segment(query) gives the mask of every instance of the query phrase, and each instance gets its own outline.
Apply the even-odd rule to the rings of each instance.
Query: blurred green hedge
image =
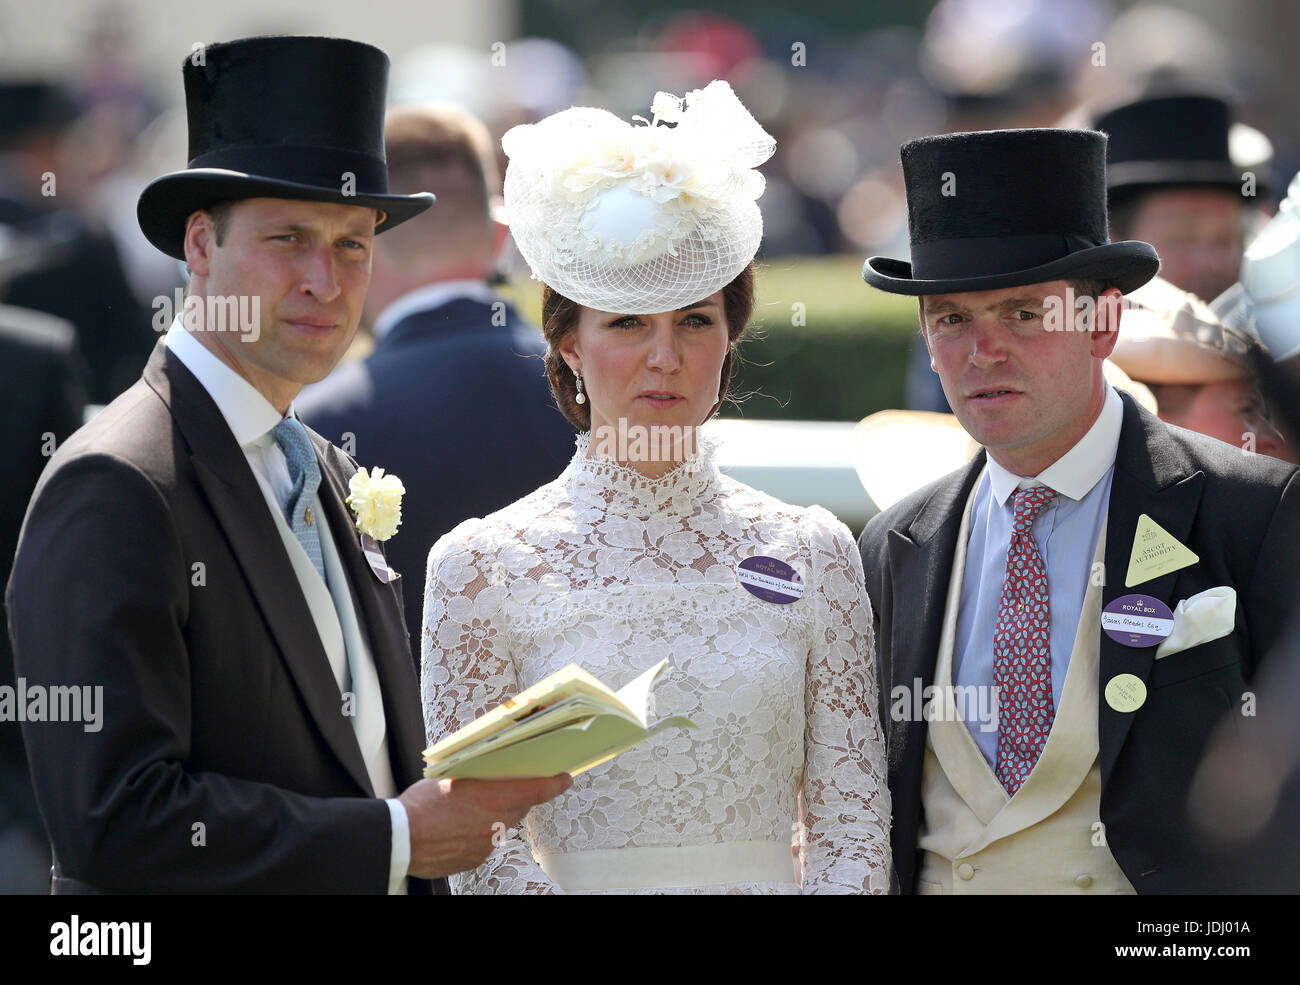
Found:
[[[916,300],[875,290],[861,280],[861,258],[852,257],[774,258],[759,261],[755,315],[739,349],[741,357],[734,368],[731,395],[740,402],[727,404],[720,416],[759,419],[855,421],[878,410],[904,407],[904,384],[908,345],[917,330]],[[540,322],[540,289],[536,281],[518,282],[505,291],[534,323]]]
[[[878,291],[861,280],[861,259],[854,257],[782,258],[760,263],[757,281],[758,302],[754,319],[740,346],[741,360],[733,374],[732,394],[742,398],[739,406],[729,405],[721,416],[761,419],[855,421],[878,410],[903,407],[908,345],[917,331],[916,300]]]

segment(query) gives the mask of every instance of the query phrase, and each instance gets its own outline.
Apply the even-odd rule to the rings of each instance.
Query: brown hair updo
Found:
[[[545,366],[553,395],[560,410],[566,418],[580,430],[590,430],[590,403],[578,404],[575,399],[576,387],[575,375],[560,354],[560,345],[563,339],[576,328],[581,305],[543,284],[542,307],[542,327],[547,346]],[[728,329],[729,347],[721,368],[719,399],[708,416],[715,414],[728,392],[736,343],[743,333],[752,315],[755,302],[755,269],[752,260],[723,290],[723,307]]]

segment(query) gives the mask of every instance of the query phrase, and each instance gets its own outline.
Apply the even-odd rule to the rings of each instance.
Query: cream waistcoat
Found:
[[[971,737],[966,722],[959,720],[952,690],[952,659],[974,490],[965,505],[949,587],[934,681],[943,709],[928,726],[922,780],[924,823],[917,845],[924,854],[918,882],[918,893],[1131,893],[1135,892],[1109,851],[1099,816],[1101,783],[1098,755],[1098,680],[1101,590],[1090,578],[1061,696],[1047,743],[1035,767],[1013,797],[1009,797]],[[1106,534],[1104,523],[1093,559],[1093,572],[1104,557]]]

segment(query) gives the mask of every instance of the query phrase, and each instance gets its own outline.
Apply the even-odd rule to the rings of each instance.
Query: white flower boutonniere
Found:
[[[349,485],[350,494],[345,501],[355,514],[357,530],[377,541],[385,541],[393,536],[401,522],[401,499],[405,492],[402,482],[394,475],[386,475],[383,468],[376,468],[372,476],[366,468],[361,468],[351,477]]]

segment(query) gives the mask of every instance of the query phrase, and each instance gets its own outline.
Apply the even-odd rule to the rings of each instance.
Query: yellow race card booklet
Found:
[[[650,724],[652,687],[670,662],[665,659],[616,692],[572,663],[425,750],[425,778],[511,779],[580,773],[610,759],[668,727],[697,727],[685,716],[673,716]]]

